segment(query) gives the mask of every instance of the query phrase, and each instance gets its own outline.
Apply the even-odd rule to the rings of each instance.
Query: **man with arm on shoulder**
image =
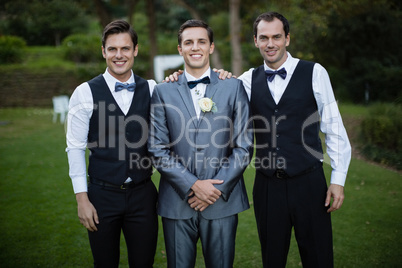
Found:
[[[254,207],[262,253],[264,267],[285,267],[287,258],[292,228],[295,232],[303,267],[333,267],[332,231],[330,213],[340,208],[344,199],[343,189],[351,157],[351,148],[333,92],[328,73],[320,64],[301,60],[292,57],[286,49],[290,43],[289,24],[285,17],[275,12],[268,12],[260,15],[254,23],[254,41],[264,60],[264,64],[257,68],[252,68],[239,77],[243,82],[250,101],[253,116],[256,141],[256,156],[255,160],[256,174],[253,192]],[[332,168],[331,181],[328,189],[322,166],[323,156],[319,134],[320,129],[325,135],[325,141]]]
[[[213,53],[214,47],[212,29],[204,22],[197,20],[189,20],[180,27],[178,38],[178,50],[185,60],[185,73],[179,77],[177,82],[157,85],[152,96],[151,107],[149,150],[153,157],[154,164],[161,175],[158,204],[158,214],[162,216],[168,267],[194,267],[196,258],[197,240],[201,240],[206,267],[232,267],[235,253],[235,241],[238,219],[237,214],[249,208],[248,200],[243,177],[243,173],[249,162],[252,155],[253,134],[249,120],[250,111],[248,99],[241,82],[236,79],[219,80],[218,75],[210,70],[209,55]]]

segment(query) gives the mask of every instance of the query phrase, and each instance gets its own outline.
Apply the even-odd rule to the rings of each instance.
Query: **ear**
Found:
[[[135,58],[138,54],[138,44],[137,44],[134,49],[134,56]]]
[[[213,54],[214,50],[214,46],[215,48],[214,43],[213,41],[210,46],[210,49],[209,54]]]
[[[286,47],[289,46],[290,42],[290,34],[289,32],[286,38]]]
[[[180,55],[182,55],[182,49],[180,45],[178,45],[177,48]]]
[[[254,38],[255,47],[259,48],[257,41],[257,39],[255,35],[253,36]]]
[[[102,52],[103,59],[104,57],[106,60],[106,55],[105,50],[103,46],[101,46]]]

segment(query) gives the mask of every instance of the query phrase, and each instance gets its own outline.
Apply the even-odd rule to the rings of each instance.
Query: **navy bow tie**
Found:
[[[131,92],[134,92],[136,85],[136,83],[126,84],[118,82],[116,82],[115,86],[115,90],[116,92],[120,91],[124,89],[126,89]]]
[[[272,82],[275,76],[275,75],[279,75],[282,79],[285,79],[287,74],[286,70],[284,69],[286,68],[282,68],[282,69],[274,71],[268,70],[265,71],[267,78],[270,81],[268,82]]]
[[[207,76],[203,78],[198,80],[193,81],[189,81],[188,84],[189,88],[191,89],[193,88],[199,83],[209,84],[210,82],[210,78]]]

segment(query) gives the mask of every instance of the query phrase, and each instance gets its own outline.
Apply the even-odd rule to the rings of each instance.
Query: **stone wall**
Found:
[[[80,80],[74,72],[57,68],[53,69],[52,68],[42,69],[40,71],[28,70],[25,68],[13,68],[13,70],[2,69],[0,72],[0,107],[52,107],[52,97],[59,95],[66,95],[70,96],[76,87],[81,83],[85,81],[82,77]]]

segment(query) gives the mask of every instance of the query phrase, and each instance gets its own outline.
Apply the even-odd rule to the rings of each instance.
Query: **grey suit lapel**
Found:
[[[187,84],[187,80],[186,80],[184,75],[183,75],[179,77],[179,81],[178,82],[179,86],[177,89],[187,109],[195,127],[197,128],[198,123],[196,119],[197,117],[192,98],[191,94],[190,89]]]
[[[208,98],[212,99],[214,102],[214,99],[213,98],[218,88],[219,80],[218,76],[214,73],[216,72],[211,71],[211,74],[210,79],[211,83],[208,85],[207,86],[205,94],[205,97]],[[201,121],[203,121],[203,119],[206,114],[205,112],[203,112],[201,111],[199,123],[198,121],[198,127]],[[207,112],[207,113],[211,113],[212,112]]]

